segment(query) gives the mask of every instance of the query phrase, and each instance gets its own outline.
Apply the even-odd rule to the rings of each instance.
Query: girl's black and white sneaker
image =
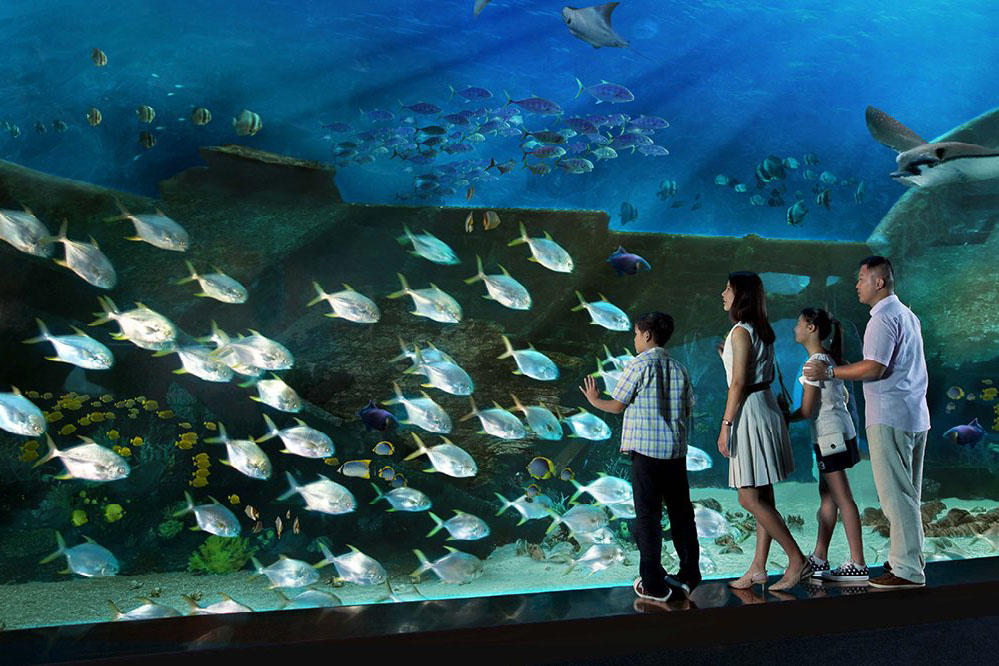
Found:
[[[811,577],[816,578],[824,578],[826,573],[830,571],[830,565],[827,561],[819,562],[813,555],[809,555],[807,559],[812,566],[812,572]]]
[[[823,576],[824,580],[849,582],[866,581],[869,579],[869,571],[866,565],[861,566],[856,564],[851,561],[848,561],[837,568],[826,572]]]

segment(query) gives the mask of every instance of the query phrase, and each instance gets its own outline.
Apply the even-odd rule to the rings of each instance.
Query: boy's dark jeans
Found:
[[[666,505],[673,543],[681,562],[677,579],[696,585],[701,579],[699,564],[699,549],[693,507],[690,501],[685,458],[660,460],[631,451],[631,475],[636,515],[633,528],[633,534],[640,553],[640,574],[646,593],[655,596],[665,596],[667,588],[665,577],[667,573],[661,564],[662,546],[662,505]]]

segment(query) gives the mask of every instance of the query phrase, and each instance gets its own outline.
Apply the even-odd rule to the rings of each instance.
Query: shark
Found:
[[[598,49],[605,46],[612,47],[625,48],[629,46],[629,42],[619,35],[611,26],[611,14],[620,2],[610,2],[604,4],[583,8],[576,8],[567,6],[562,9],[562,16],[571,34]]]
[[[868,130],[876,141],[899,152],[896,159],[898,169],[890,174],[891,178],[905,185],[924,188],[933,187],[951,183],[999,179],[999,149],[975,144],[950,141],[928,142],[913,131],[886,113],[868,105],[865,115]]]

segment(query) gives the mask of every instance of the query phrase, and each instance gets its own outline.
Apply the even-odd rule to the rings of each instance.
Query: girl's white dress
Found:
[[[728,444],[729,454],[729,485],[734,488],[745,487],[759,487],[774,484],[784,479],[794,471],[794,464],[788,431],[773,391],[770,387],[747,395],[740,411],[735,416]],[[735,326],[726,338],[722,356],[728,384],[731,385],[733,370],[733,353],[730,333],[740,326],[750,334],[751,344],[749,355],[750,363],[746,381],[747,386],[772,380],[774,376],[774,345],[765,345],[756,334],[751,324],[741,322]]]

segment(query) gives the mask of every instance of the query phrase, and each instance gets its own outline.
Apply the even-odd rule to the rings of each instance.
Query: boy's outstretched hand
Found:
[[[599,393],[597,387],[597,383],[595,378],[591,376],[586,376],[584,380],[584,386],[579,387],[583,394],[590,403],[592,405],[596,406],[595,402],[599,399]]]

